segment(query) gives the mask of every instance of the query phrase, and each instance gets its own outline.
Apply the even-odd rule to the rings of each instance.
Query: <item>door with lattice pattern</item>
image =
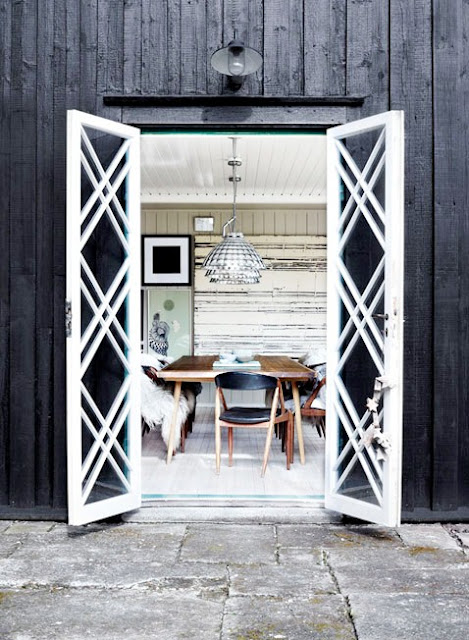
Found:
[[[132,127],[76,111],[69,111],[67,125],[67,417],[68,499],[70,524],[81,524],[115,515],[138,507],[141,501],[140,480],[140,416],[138,375],[139,367],[140,319],[140,130]]]
[[[327,380],[326,507],[365,520],[395,527],[400,523],[401,495],[403,307],[403,113],[395,111],[381,114],[333,128],[328,130],[327,206],[328,210],[328,359]]]

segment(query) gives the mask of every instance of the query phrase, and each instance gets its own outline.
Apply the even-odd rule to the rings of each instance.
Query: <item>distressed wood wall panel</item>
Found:
[[[89,112],[94,112],[96,108],[97,69],[98,67],[97,53],[98,49],[98,0],[81,0],[80,23],[79,35],[80,39],[80,109]],[[94,88],[93,92],[90,91],[90,87]]]
[[[65,287],[65,260],[66,216],[65,212],[66,192],[66,168],[65,151],[66,109],[78,106],[78,96],[79,70],[74,62],[78,59],[77,51],[74,47],[79,47],[78,33],[79,25],[76,2],[72,7],[67,7],[65,3],[56,0],[54,15],[54,127],[52,140],[54,163],[53,183],[49,186],[53,191],[54,235],[53,249],[54,263],[54,274],[52,284],[54,299],[54,313],[51,319],[53,332],[53,354],[52,373],[50,382],[52,397],[51,419],[54,427],[53,436],[49,444],[51,450],[52,496],[49,504],[52,509],[63,509],[67,502],[66,483],[66,447],[65,356],[64,311]]]
[[[180,3],[169,0],[168,5],[167,40],[168,46],[166,63],[168,70],[168,93],[172,95],[178,95],[181,91],[181,51],[180,47],[181,35],[181,16]]]
[[[124,93],[133,94],[142,94],[142,0],[126,0],[124,4]]]
[[[10,466],[10,502],[17,507],[32,507],[35,503],[35,490],[34,481],[36,470],[35,447],[35,396],[36,352],[35,329],[36,263],[36,146],[37,136],[36,125],[37,117],[36,84],[37,46],[37,1],[29,0],[12,6],[11,113],[11,163],[15,170],[10,173],[11,224],[15,231],[10,235],[10,294],[12,302],[10,317],[10,440],[9,444]],[[26,184],[26,189],[17,187]]]
[[[345,70],[346,66],[346,0],[316,0],[316,2],[304,2],[304,49],[305,95],[344,95],[346,86]]]
[[[226,347],[243,343],[254,346],[262,344],[262,351],[273,353],[283,352],[301,356],[307,344],[322,345],[325,339],[326,270],[325,261],[325,234],[312,236],[320,229],[324,231],[326,214],[324,209],[302,210],[238,210],[239,226],[269,264],[269,270],[263,273],[261,283],[241,291],[238,287],[217,287],[211,285],[200,268],[205,255],[220,239],[223,225],[230,214],[229,210],[165,210],[145,209],[142,213],[142,234],[194,234],[193,218],[197,216],[214,216],[214,234],[195,236],[194,327],[194,344],[196,353],[212,353]],[[253,295],[259,307],[253,312]],[[237,318],[232,321],[233,305],[236,309]]]
[[[432,421],[432,394],[421,391],[433,387],[432,365],[433,259],[431,248],[433,244],[432,220],[433,214],[433,199],[431,190],[421,186],[427,184],[433,172],[432,66],[431,5],[427,0],[417,0],[412,3],[403,0],[391,3],[391,60],[390,71],[391,93],[391,108],[405,110],[405,174],[406,178],[405,201],[405,238],[419,238],[423,250],[417,252],[410,242],[406,242],[405,261],[406,281],[413,284],[405,287],[404,311],[406,319],[404,327],[405,362],[404,399],[403,510],[429,506],[432,478],[431,465],[420,463],[420,459],[432,460],[432,433],[429,427]]]
[[[207,48],[206,15],[206,5],[205,0],[181,0],[181,39],[180,43],[181,53],[181,93],[188,94],[206,94],[207,80],[207,67],[210,63]]]
[[[96,105],[96,113],[114,120],[121,120],[122,109],[107,107],[102,104],[102,96],[111,93],[123,93],[124,47],[124,3],[111,4],[106,0],[98,0],[97,39],[97,78]]]
[[[141,88],[143,94],[166,94],[168,89],[168,52],[167,35],[168,13],[168,0],[161,0],[157,3],[151,0],[142,0],[142,38],[141,47],[142,51]]]
[[[434,185],[435,193],[434,244],[435,266],[434,311],[434,430],[433,509],[451,510],[468,503],[467,486],[467,473],[468,403],[466,390],[468,382],[468,280],[467,269],[469,233],[467,221],[468,199],[467,161],[469,88],[467,73],[468,48],[466,35],[469,24],[469,5],[461,0],[449,4],[438,0],[434,4],[434,120],[435,150]]]
[[[365,104],[361,108],[349,109],[348,119],[352,120],[384,111],[389,110],[389,53],[390,49],[389,34],[389,0],[381,0],[377,2],[371,2],[367,0],[347,0],[346,77],[346,94],[366,96]]]
[[[302,95],[304,91],[303,44],[303,4],[295,0],[270,0],[264,4],[264,95]]]
[[[223,0],[214,0],[211,2],[207,3],[206,12],[207,51],[207,58],[208,62],[207,69],[207,83],[206,90],[208,94],[222,94],[225,82],[224,77],[213,68],[210,63],[210,58],[214,52],[224,45],[223,40],[224,34],[228,34],[228,30],[225,29],[224,12],[224,4]]]
[[[0,209],[3,213],[3,223],[0,235],[0,250],[2,258],[2,266],[0,273],[0,359],[2,365],[0,369],[0,504],[8,504],[9,466],[9,424],[10,420],[9,401],[10,386],[9,375],[10,296],[9,287],[10,238],[8,214],[10,209],[11,123],[10,97],[11,87],[11,46],[12,4],[4,1],[0,6],[0,38],[3,54],[0,58]]]
[[[38,22],[45,26],[38,31],[37,53],[38,57],[37,84],[43,89],[37,100],[37,152],[42,162],[38,164],[37,189],[37,226],[36,243],[37,265],[37,288],[40,293],[36,298],[35,314],[36,318],[37,371],[36,448],[37,465],[47,469],[48,473],[37,475],[36,499],[43,504],[49,504],[51,497],[51,443],[53,439],[53,427],[51,410],[52,396],[51,380],[53,369],[53,333],[51,323],[54,312],[54,295],[50,283],[53,279],[54,265],[53,260],[54,254],[50,249],[54,241],[53,191],[50,187],[54,177],[54,149],[50,142],[53,138],[54,115],[54,21],[48,18],[54,14],[54,0],[46,0],[38,4]]]
[[[267,268],[262,274],[261,282],[256,285],[235,286],[210,284],[201,266],[205,257],[219,240],[206,236],[195,236],[194,324],[194,353],[199,354],[212,354],[241,347],[268,354],[287,354],[300,357],[309,347],[325,347],[326,331],[326,237],[268,236],[246,236],[265,261]]]

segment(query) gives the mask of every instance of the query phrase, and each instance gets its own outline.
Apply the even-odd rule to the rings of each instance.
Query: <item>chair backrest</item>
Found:
[[[275,389],[277,385],[277,378],[263,374],[239,371],[234,371],[230,372],[222,373],[215,377],[215,383],[218,388],[240,390],[258,390]]]

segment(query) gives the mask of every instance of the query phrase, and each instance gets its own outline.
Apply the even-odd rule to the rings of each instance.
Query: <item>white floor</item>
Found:
[[[143,439],[142,476],[142,489],[143,499],[224,499],[231,498],[247,500],[291,500],[321,500],[324,493],[324,440],[308,422],[303,422],[306,464],[302,466],[299,460],[298,449],[295,442],[295,461],[288,472],[286,468],[285,454],[281,452],[281,442],[274,437],[265,478],[261,478],[260,474],[266,431],[238,429],[234,433],[234,449],[233,466],[228,468],[226,429],[222,435],[222,464],[219,476],[215,471],[214,434],[214,409],[198,406],[192,433],[187,437],[185,454],[178,452],[168,467],[166,463],[166,449],[159,432],[155,431],[146,434]]]

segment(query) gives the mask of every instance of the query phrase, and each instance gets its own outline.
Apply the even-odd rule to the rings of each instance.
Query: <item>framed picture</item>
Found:
[[[192,268],[191,245],[191,235],[186,235],[176,236],[162,235],[158,236],[142,236],[142,286],[161,285],[165,286],[172,285],[191,285]]]
[[[168,356],[176,359],[184,355],[192,355],[192,292],[190,288],[161,287],[144,289],[144,348],[149,354],[153,351],[158,354]]]

